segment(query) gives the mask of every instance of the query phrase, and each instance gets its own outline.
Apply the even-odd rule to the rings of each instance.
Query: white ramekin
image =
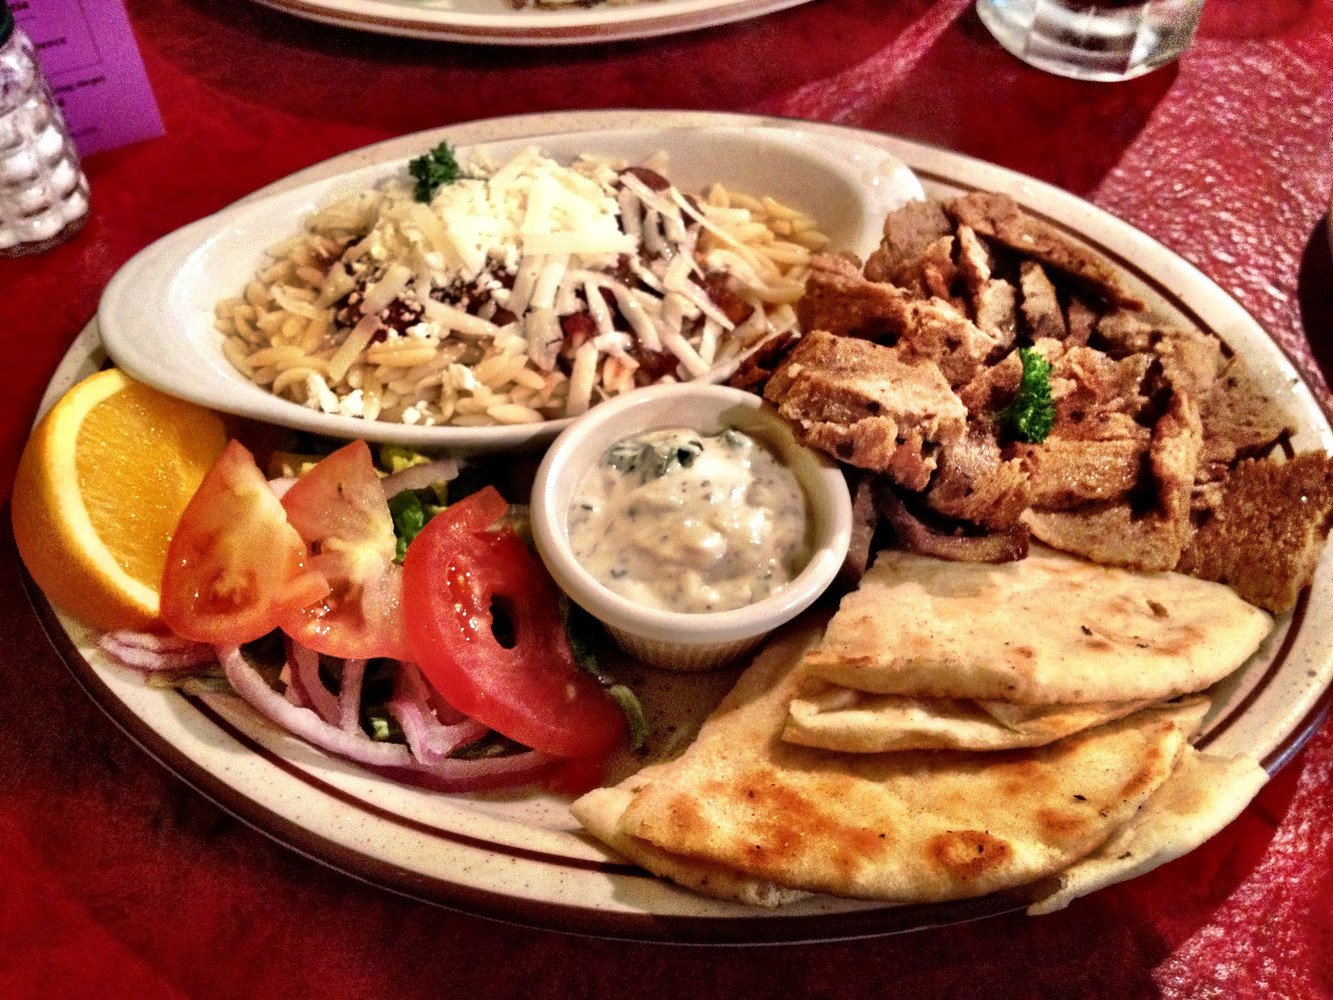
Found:
[[[715,668],[756,648],[771,631],[806,609],[831,584],[847,553],[852,523],[851,500],[843,473],[830,461],[796,441],[787,423],[756,395],[728,387],[695,383],[660,386],[639,390],[597,406],[573,423],[555,440],[540,466],[531,497],[531,520],[536,547],[556,582],[572,600],[601,621],[624,650],[644,662],[667,669],[693,671]],[[673,612],[641,606],[601,585],[575,558],[568,539],[567,516],[577,490],[587,473],[603,461],[607,449],[622,438],[649,430],[679,427],[712,434],[731,426],[764,441],[793,470],[804,489],[812,522],[813,556],[793,582],[762,601],[736,610],[704,613]]]

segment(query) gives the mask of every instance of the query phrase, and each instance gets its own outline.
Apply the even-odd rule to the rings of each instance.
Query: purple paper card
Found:
[[[163,134],[162,123],[129,22],[123,0],[8,0],[17,23],[36,45],[42,65],[82,156]]]

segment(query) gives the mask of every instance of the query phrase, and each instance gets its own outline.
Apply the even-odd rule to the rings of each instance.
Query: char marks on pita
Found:
[[[710,897],[759,907],[772,908],[792,903],[810,894],[804,891],[785,888],[770,881],[702,861],[670,853],[642,839],[633,837],[621,831],[619,824],[636,791],[645,784],[654,769],[649,768],[620,786],[596,789],[584,795],[572,805],[572,812],[587,831],[625,858],[654,874]]]
[[[1234,820],[1265,783],[1268,775],[1256,761],[1246,758],[1224,759],[1186,748],[1168,780],[1149,798],[1133,819],[1098,849],[1059,874],[1056,888],[1028,908],[1029,914],[1038,915],[1062,909],[1073,900],[1110,885],[1140,876],[1200,846]]]

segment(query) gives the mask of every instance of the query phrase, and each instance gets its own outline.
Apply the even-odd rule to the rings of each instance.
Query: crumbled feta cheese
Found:
[[[338,411],[342,416],[357,417],[366,415],[362,390],[356,389],[343,396],[338,405]]]
[[[306,378],[307,399],[305,405],[313,409],[317,409],[325,413],[336,414],[338,410],[339,402],[337,397],[328,386],[324,378],[318,374],[311,374]]]
[[[421,341],[430,341],[437,340],[440,332],[439,325],[433,322],[426,321],[407,327],[404,332],[407,337]]]
[[[448,369],[450,381],[457,392],[472,392],[476,390],[480,383],[470,368],[460,364],[451,364]]]

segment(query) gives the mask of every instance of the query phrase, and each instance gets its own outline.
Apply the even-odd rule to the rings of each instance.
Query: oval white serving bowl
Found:
[[[723,665],[755,648],[773,630],[808,608],[832,583],[848,551],[852,522],[851,500],[844,475],[832,462],[797,442],[787,422],[756,396],[737,389],[705,383],[650,387],[598,406],[566,429],[548,451],[538,471],[531,498],[531,519],[536,546],[557,584],[574,602],[599,619],[622,647],[633,656],[654,666],[683,671],[703,670]],[[568,513],[580,484],[615,442],[644,431],[682,427],[712,434],[727,428],[739,429],[765,444],[794,472],[805,493],[811,525],[812,557],[795,579],[765,599],[735,610],[704,613],[675,612],[641,606],[603,586],[579,563],[568,540]]]
[[[224,358],[215,319],[216,304],[239,294],[266,263],[265,249],[300,231],[312,213],[340,197],[378,185],[407,169],[401,155],[285,190],[244,201],[162,238],[132,258],[110,282],[99,306],[98,323],[109,354],[132,377],[171,394],[223,412],[343,439],[355,438],[464,453],[512,449],[550,441],[569,421],[490,427],[426,427],[326,414],[279,397],[248,380]],[[661,150],[669,156],[671,181],[682,191],[701,191],[716,182],[746,193],[771,196],[812,215],[835,247],[866,255],[878,245],[884,215],[907,201],[924,197],[920,183],[908,168],[881,147],[854,136],[816,136],[793,123],[789,126],[632,128],[571,132],[459,148],[460,156],[482,155],[499,163],[533,144],[565,163],[585,152],[639,163]],[[423,153],[439,142],[438,132],[420,141]],[[731,371],[721,367],[705,378],[721,382]]]

